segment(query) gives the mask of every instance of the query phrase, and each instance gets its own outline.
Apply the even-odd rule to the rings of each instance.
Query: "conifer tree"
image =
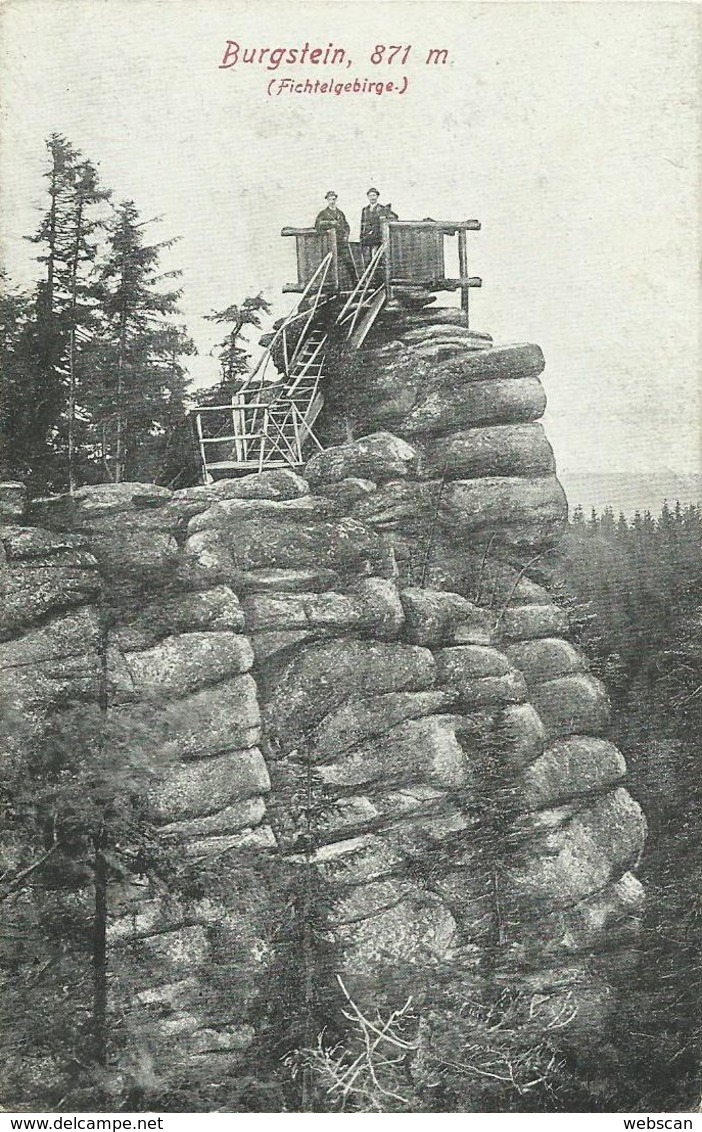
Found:
[[[204,317],[209,321],[230,327],[226,335],[215,347],[220,364],[220,381],[203,399],[204,404],[210,402],[215,404],[228,401],[236,390],[240,379],[248,371],[250,356],[241,340],[247,327],[261,328],[260,313],[267,314],[270,310],[270,304],[260,295],[246,297],[241,305],[233,304],[219,311],[213,311]]]
[[[124,201],[118,207],[110,229],[107,256],[100,273],[100,292],[103,326],[93,354],[94,377],[88,402],[92,423],[94,445],[108,477],[115,482],[151,474],[156,451],[167,433],[184,415],[184,398],[188,378],[181,359],[195,350],[184,329],[169,317],[177,314],[180,289],[160,289],[163,283],[180,275],[178,271],[159,272],[160,254],[176,241],[168,240],[148,245],[144,240],[144,227],[133,201]]]
[[[59,453],[70,488],[75,487],[81,432],[80,390],[86,344],[92,339],[97,298],[95,288],[98,245],[95,235],[103,224],[99,207],[109,199],[110,193],[100,185],[96,167],[59,134],[54,134],[46,141],[51,163],[45,176],[48,181],[49,207],[31,241],[42,248],[37,260],[45,266],[45,275],[37,287],[35,314],[35,348],[38,383],[43,391],[37,403],[47,410],[50,446]],[[41,440],[46,434],[46,421],[38,416],[37,425]]]

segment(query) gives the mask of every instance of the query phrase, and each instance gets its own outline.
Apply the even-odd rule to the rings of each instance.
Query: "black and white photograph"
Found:
[[[700,384],[701,6],[693,3],[499,0],[2,0],[0,7],[0,237],[2,357],[0,420],[0,1112],[1,1129],[185,1129],[178,1114],[197,1114],[206,1129],[228,1114],[468,1115],[478,1132],[501,1132],[527,1118],[587,1114],[612,1128],[701,1130],[702,866],[702,458]]]

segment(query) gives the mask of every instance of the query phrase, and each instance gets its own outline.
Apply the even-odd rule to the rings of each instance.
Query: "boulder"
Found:
[[[366,795],[353,795],[336,799],[333,805],[324,809],[319,818],[315,821],[314,838],[316,845],[338,841],[371,830],[383,816],[381,809]],[[303,777],[306,771],[298,766],[298,770]]]
[[[369,630],[377,640],[395,640],[400,634],[404,625],[404,612],[395,581],[387,578],[377,577],[366,577],[355,582],[352,590],[359,604],[363,628]]]
[[[492,647],[481,645],[462,645],[439,649],[435,655],[437,666],[437,682],[442,685],[447,684],[462,690],[466,683],[470,684],[477,679],[496,676],[505,676],[510,670],[510,665],[505,655]]]
[[[207,509],[213,504],[229,499],[287,500],[303,497],[310,491],[306,480],[290,469],[284,468],[262,470],[262,472],[232,479],[222,479],[212,484],[195,486],[176,491],[167,505],[168,512],[172,511],[180,517],[189,518]]]
[[[356,477],[377,482],[382,482],[406,476],[415,469],[417,462],[417,453],[409,444],[388,432],[378,432],[326,450],[315,454],[305,467],[305,475],[311,484],[337,483],[349,477]]]
[[[279,654],[295,648],[305,642],[328,638],[333,635],[329,630],[315,628],[316,629],[268,631],[253,631],[250,636],[254,654],[255,662],[260,671],[265,671],[267,662],[277,663],[280,659]]]
[[[183,594],[171,599],[153,599],[145,609],[127,614],[128,620],[112,631],[111,638],[124,652],[148,648],[164,638],[187,632],[241,632],[244,627],[244,612],[235,593],[227,586],[221,585],[205,591]]]
[[[519,769],[529,764],[539,757],[543,750],[546,735],[542,721],[531,703],[507,705],[501,712],[501,726],[505,744],[505,754],[510,767]]]
[[[220,860],[225,854],[243,850],[259,852],[274,850],[277,844],[270,826],[266,825],[260,825],[253,829],[249,829],[236,833],[208,836],[204,838],[188,841],[182,844],[181,851],[186,857],[202,859],[213,858]]]
[[[585,899],[569,909],[565,917],[563,943],[569,951],[587,951],[610,948],[615,940],[621,945],[623,934],[637,935],[645,902],[645,892],[639,880],[630,872],[626,872],[603,890]]]
[[[393,873],[403,861],[402,854],[392,849],[377,835],[368,833],[360,836],[329,844],[315,850],[311,858],[311,862],[327,884],[339,888],[365,884]],[[307,859],[295,854],[290,859],[292,863],[305,864]]]
[[[73,493],[35,499],[31,506],[31,519],[39,525],[44,524],[53,529],[70,529],[89,525],[92,520],[107,516],[115,516],[121,512],[136,512],[164,508],[173,495],[171,490],[151,484],[125,482],[117,484],[86,485]]]
[[[374,481],[357,477],[348,477],[335,483],[319,485],[318,491],[332,501],[338,514],[349,514],[353,508],[354,504],[360,500],[365,498],[376,490],[377,486]]]
[[[104,669],[105,686],[104,690],[109,707],[130,703],[140,698],[135,688],[132,675],[125,658],[125,654],[108,638]]]
[[[582,733],[599,733],[605,730],[609,723],[610,712],[607,694],[601,682],[589,674],[578,673],[534,685],[531,690],[531,699],[543,722],[549,738]]]
[[[459,385],[468,382],[515,380],[526,378],[538,378],[545,368],[545,361],[541,348],[535,344],[507,344],[485,350],[478,355],[463,357],[441,367],[434,379],[437,383]]]
[[[431,715],[420,719],[407,720],[391,728],[380,739],[356,748],[328,765],[317,765],[316,774],[325,785],[345,789],[361,785],[378,784],[386,788],[392,784],[420,782],[447,790],[465,788],[472,780],[471,760],[461,741],[463,737],[461,716]]]
[[[329,591],[315,596],[317,601],[310,601],[312,595],[301,593],[266,593],[247,596],[243,601],[247,627],[250,632],[294,630],[306,630],[314,627],[335,628],[339,631],[358,626],[360,618],[353,599],[345,594]]]
[[[98,535],[109,535],[114,532],[127,533],[146,533],[153,532],[176,536],[186,527],[186,517],[180,515],[169,505],[156,508],[138,508],[122,511],[100,510],[96,513],[79,511],[72,523],[72,528],[83,533],[92,538]]]
[[[345,518],[334,521],[306,522],[259,518],[250,518],[237,523],[232,529],[206,530],[189,537],[186,543],[186,553],[196,565],[225,575],[217,579],[228,582],[234,573],[259,569],[314,570],[334,570],[355,574],[372,573],[375,562],[384,561],[385,555],[377,536],[355,519]]]
[[[352,516],[372,529],[380,531],[401,528],[404,533],[425,525],[431,521],[433,499],[439,498],[439,484],[422,483],[414,481],[395,481],[382,485],[373,493],[358,500],[352,509]]]
[[[0,537],[8,562],[28,560],[30,566],[38,561],[41,566],[48,567],[52,565],[95,567],[97,562],[87,551],[87,540],[84,535],[67,533],[59,534],[34,527],[26,527],[15,525],[0,526]]]
[[[352,699],[345,702],[336,710],[332,712],[316,727],[309,746],[310,757],[317,763],[336,757],[370,739],[387,734],[389,729],[406,720],[415,719],[450,710],[460,698],[454,689],[435,691],[413,692],[395,692]]]
[[[132,944],[135,940],[162,933],[166,930],[174,930],[192,921],[194,917],[190,914],[181,901],[173,899],[167,900],[157,898],[134,901],[129,913],[111,919],[107,926],[107,940],[109,945],[118,946],[122,943]]]
[[[558,638],[542,638],[535,640],[508,646],[505,651],[510,660],[523,674],[529,686],[559,677],[583,671],[585,667],[585,658],[575,647],[565,640]]]
[[[555,465],[553,453],[541,424],[526,423],[467,429],[424,443],[420,474],[424,478],[445,477],[449,479],[467,479],[498,476],[517,477],[544,477],[554,473]]]
[[[532,479],[509,477],[484,478],[473,480],[457,480],[446,484],[442,494],[439,515],[440,522],[451,531],[453,539],[461,540],[479,530],[487,528],[498,531],[513,524],[520,525],[565,522],[567,517],[567,503],[562,487],[554,476]]]
[[[230,584],[235,591],[240,590],[234,578],[237,574],[232,556],[220,530],[208,529],[187,538],[184,545],[184,554],[176,576],[185,588],[201,589],[214,587],[219,583]]]
[[[44,620],[47,616],[93,601],[100,593],[101,583],[97,571],[90,567],[35,567],[24,562],[20,565],[9,568],[4,575],[4,595],[0,612],[0,636],[6,637],[35,622]]]
[[[433,340],[418,344],[413,347],[413,352],[415,356],[434,362],[439,363],[466,353],[486,348],[485,344],[470,338],[462,338],[445,331],[444,335]]]
[[[271,692],[265,711],[267,734],[283,747],[281,754],[293,747],[327,715],[346,701],[362,696],[395,691],[423,691],[432,687],[435,677],[434,660],[430,651],[408,644],[350,640],[335,640],[307,645],[283,669]]]
[[[452,337],[467,342],[474,343],[476,340],[474,335],[462,321],[437,321],[422,323],[411,329],[403,331],[403,342],[413,344],[419,344],[448,337]]]
[[[463,811],[461,807],[453,802],[450,797],[444,797],[442,805],[435,804],[431,811],[411,813],[401,820],[390,823],[379,834],[390,847],[406,856],[407,860],[434,871],[438,871],[436,856],[439,851],[444,857],[451,856],[456,845],[462,843],[465,832],[474,826],[474,819]]]
[[[165,974],[171,977],[182,972],[185,976],[190,971],[201,967],[207,962],[210,953],[209,936],[207,931],[202,925],[181,928],[145,938],[139,945],[143,967],[150,972],[150,981],[162,979]]]
[[[450,811],[454,815],[458,812],[452,801],[452,797],[445,787],[438,788],[419,781],[406,784],[394,784],[392,789],[373,790],[373,803],[386,820],[395,823],[408,817],[421,823],[428,819],[432,819]],[[464,723],[460,720],[461,731]],[[465,796],[462,789],[461,800]],[[461,746],[464,738],[461,734]]]
[[[351,630],[372,632],[375,638],[389,639],[398,636],[404,619],[395,584],[382,578],[367,578],[357,583],[353,590],[343,594],[328,591],[321,594],[255,594],[244,599],[247,623],[252,631],[274,630],[329,629],[339,633]]]
[[[457,942],[457,926],[450,912],[437,896],[425,892],[401,902],[357,923],[338,926],[335,933],[338,945],[343,949],[345,970],[354,974],[367,977],[368,972],[388,964],[415,964],[423,966],[438,962],[449,962]]]
[[[616,747],[604,740],[588,736],[574,736],[550,743],[539,757],[523,771],[517,784],[517,794],[527,809],[538,809],[551,806],[566,799],[610,786],[626,774],[626,765],[623,757]]]
[[[195,515],[188,523],[188,534],[192,535],[204,530],[221,528],[234,532],[242,521],[250,518],[275,521],[302,522],[324,517],[331,509],[328,500],[307,495],[290,499],[230,498],[214,503],[206,510]]]
[[[644,889],[632,873],[626,872],[618,879],[569,908],[556,910],[524,922],[521,926],[521,943],[517,945],[517,952],[522,951],[526,954],[537,945],[542,955],[547,958],[586,955],[592,964],[593,953],[599,953],[616,962],[627,952],[622,950],[636,945],[641,931],[641,923],[644,904]]]
[[[527,688],[523,676],[516,670],[510,670],[506,674],[463,680],[459,688],[454,689],[458,692],[458,705],[462,711],[470,712],[482,708],[489,708],[521,703],[527,699]]]
[[[403,312],[391,313],[383,313],[383,326],[387,320],[395,331],[404,335],[408,331],[418,327],[430,326],[437,323],[445,325],[468,327],[468,315],[461,307],[452,307],[438,306],[428,310],[421,311],[414,313]],[[489,335],[470,331],[477,338],[488,342],[492,341]]]
[[[135,692],[142,699],[158,699],[180,696],[200,688],[248,671],[253,665],[253,651],[247,638],[230,632],[222,631],[215,633],[188,633],[167,638],[151,649],[126,654],[125,660],[133,681]]]
[[[203,758],[226,751],[254,747],[260,738],[260,720],[255,683],[251,675],[241,675],[193,693],[179,700],[168,701],[164,704],[148,702],[118,706],[110,711],[111,727],[125,735],[125,741],[134,736],[143,735],[143,742],[148,741],[155,760]]]
[[[374,881],[343,893],[332,905],[329,914],[330,925],[354,924],[395,906],[405,898],[421,891],[418,886],[403,878],[389,878],[384,880]]]
[[[539,909],[570,907],[589,895],[602,889],[612,880],[635,865],[643,848],[646,826],[640,807],[621,786],[596,801],[593,805],[577,813],[570,821],[535,842],[532,853],[523,866],[508,871],[508,888],[520,901]]]
[[[450,911],[456,922],[462,943],[476,944],[493,942],[499,935],[496,920],[496,895],[492,875],[486,874],[484,865],[477,854],[463,851],[461,857],[465,863],[459,868],[449,867],[442,873],[432,877],[432,888]]]
[[[542,416],[546,406],[546,396],[540,381],[534,377],[522,377],[512,380],[475,381],[455,388],[436,384],[424,388],[415,405],[396,419],[394,426],[399,433],[410,438],[445,434],[458,428],[500,424],[513,424],[538,420]],[[465,361],[482,359],[486,353],[465,355]],[[455,363],[450,361],[443,364],[442,369]],[[401,410],[405,407],[400,404],[397,408]]]
[[[64,655],[47,660],[10,665],[0,670],[2,674],[2,692],[5,703],[11,706],[12,729],[4,741],[10,746],[19,738],[20,745],[26,738],[26,726],[32,723],[39,724],[48,713],[73,702],[94,703],[98,700],[100,690],[101,668],[98,653],[86,647],[83,653]]]
[[[506,641],[520,641],[540,638],[565,636],[570,632],[566,611],[553,604],[548,605],[510,605],[499,613],[497,627],[500,634]]]
[[[322,592],[339,588],[340,578],[337,572],[327,569],[257,569],[249,571],[230,570],[231,584],[238,593],[275,593]]]
[[[0,644],[0,670],[55,662],[97,651],[101,632],[98,612],[95,607],[86,607],[56,618],[44,626],[33,629],[21,637]]]
[[[470,542],[461,543],[453,539],[450,529],[436,528],[425,578],[426,586],[462,594],[481,607],[489,606],[494,622],[502,609],[528,604],[539,605],[553,605],[553,599],[547,591],[525,575],[524,569],[510,565],[496,556],[500,548],[495,546],[499,540],[488,532],[476,532]]]
[[[258,812],[255,798],[270,791],[270,781],[263,757],[258,747],[247,750],[231,752],[197,762],[174,764],[163,769],[158,780],[150,788],[148,797],[151,817],[157,822],[166,823],[182,822],[211,817],[216,825],[220,815],[241,806],[242,816]]]
[[[456,633],[460,629],[462,639],[465,643],[488,645],[491,640],[491,622],[487,613],[459,594],[442,591],[410,587],[402,590],[400,596],[406,621],[405,636],[411,643],[431,647],[448,643],[456,639]]]
[[[178,547],[175,539],[168,533],[161,531],[115,531],[90,535],[90,549],[95,555],[102,571],[107,577],[124,576],[144,582],[158,581],[174,570],[178,560]]]

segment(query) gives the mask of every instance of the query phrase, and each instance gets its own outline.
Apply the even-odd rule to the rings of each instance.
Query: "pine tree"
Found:
[[[92,420],[93,442],[107,476],[115,482],[141,477],[153,478],[158,450],[168,432],[183,418],[187,375],[181,359],[195,350],[184,329],[168,317],[177,314],[180,289],[161,290],[160,284],[181,274],[177,271],[159,272],[160,254],[176,241],[168,240],[153,244],[144,243],[144,225],[132,200],[120,203],[110,230],[108,255],[100,273],[103,328],[92,355],[94,376],[88,404]]]
[[[248,371],[250,356],[241,340],[247,327],[261,329],[260,313],[269,314],[271,305],[260,294],[245,298],[241,305],[233,304],[219,311],[213,311],[204,317],[209,321],[231,327],[225,336],[215,347],[220,364],[221,381],[201,398],[202,402],[216,404],[229,401],[231,397],[236,391],[241,377]]]
[[[42,382],[38,362],[34,297],[26,293],[14,292],[4,289],[0,297],[0,359],[2,371],[2,396],[0,400],[0,424],[2,475],[5,479],[20,479],[31,484],[39,453],[47,450],[47,436],[55,415],[51,399],[42,396]]]
[[[96,264],[98,245],[94,237],[103,224],[99,207],[109,199],[110,192],[100,186],[97,170],[92,162],[85,159],[62,135],[54,134],[46,141],[51,163],[45,176],[48,180],[49,206],[35,235],[28,238],[43,249],[37,258],[45,267],[45,276],[38,285],[34,318],[36,366],[42,389],[35,411],[40,434],[59,457],[63,467],[63,478],[72,490],[75,486],[81,433],[80,389],[84,347],[94,332]],[[36,411],[43,407],[44,415]]]
[[[96,294],[92,279],[94,272],[97,245],[89,239],[101,225],[100,221],[93,219],[90,214],[91,207],[108,199],[110,193],[100,188],[96,170],[90,161],[84,161],[76,165],[75,173],[73,209],[69,221],[69,229],[67,241],[68,265],[66,288],[69,305],[67,313],[69,390],[68,407],[68,460],[70,489],[75,488],[76,413],[79,375],[82,358],[81,345],[89,341],[94,322]],[[87,269],[87,278],[82,277]]]

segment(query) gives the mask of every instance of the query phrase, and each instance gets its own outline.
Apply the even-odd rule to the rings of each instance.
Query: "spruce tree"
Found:
[[[204,317],[209,321],[230,327],[226,335],[215,347],[220,364],[220,381],[201,398],[203,404],[215,404],[228,402],[239,386],[241,379],[249,369],[250,356],[242,342],[242,337],[247,327],[261,328],[260,313],[267,314],[270,310],[270,304],[259,294],[245,298],[241,304],[232,304],[219,311],[213,311]]]
[[[181,359],[195,350],[184,329],[169,317],[177,314],[180,289],[160,289],[163,283],[180,275],[178,271],[159,272],[160,254],[174,243],[173,239],[149,245],[144,240],[144,226],[132,200],[120,203],[110,228],[107,256],[100,273],[100,294],[103,326],[93,353],[93,379],[87,404],[91,417],[94,448],[108,478],[116,482],[137,478],[154,478],[154,467],[165,436],[183,418],[187,375]]]
[[[37,445],[46,444],[52,450],[61,470],[47,486],[75,488],[77,479],[85,414],[81,407],[81,386],[87,362],[88,347],[95,332],[97,233],[103,224],[100,206],[108,200],[111,193],[100,185],[96,167],[59,134],[53,134],[47,141],[50,163],[45,176],[48,182],[49,205],[36,233],[28,239],[42,248],[37,260],[45,266],[45,275],[37,287],[34,316],[34,347],[37,382],[41,392],[35,403]]]

